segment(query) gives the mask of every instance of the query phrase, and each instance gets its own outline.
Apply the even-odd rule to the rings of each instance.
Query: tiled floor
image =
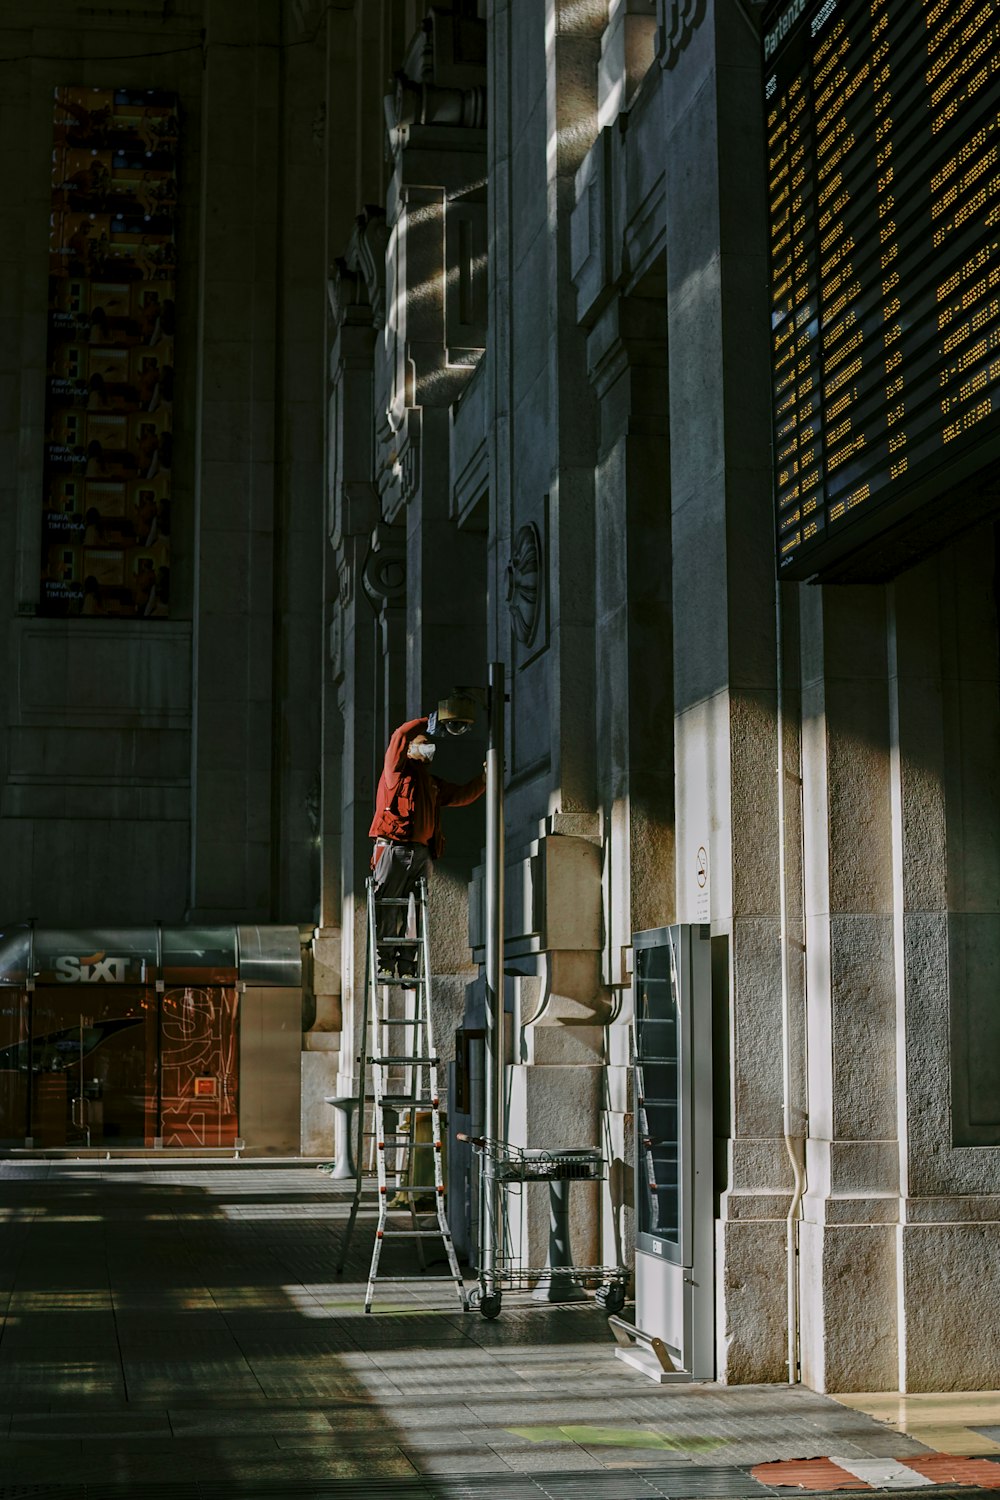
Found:
[[[88,1486],[86,1496],[146,1487],[216,1484],[233,1498],[271,1480],[276,1495],[302,1495],[313,1481],[363,1480],[362,1493],[431,1494],[432,1476],[452,1476],[462,1494],[542,1494],[531,1476],[547,1475],[546,1494],[584,1493],[592,1500],[621,1495],[768,1494],[747,1468],[781,1459],[888,1460],[927,1455],[926,1437],[887,1426],[884,1412],[786,1387],[655,1386],[617,1360],[605,1317],[592,1303],[561,1307],[506,1299],[499,1320],[462,1313],[448,1285],[418,1283],[381,1289],[373,1316],[362,1312],[371,1227],[360,1229],[345,1279],[333,1276],[337,1240],[346,1218],[349,1193],[312,1168],[41,1163],[0,1165],[0,1500],[28,1485]],[[996,1409],[981,1408],[982,1425],[997,1420]]]
[[[942,1393],[842,1395],[836,1399],[852,1410],[865,1413],[888,1425],[893,1432],[907,1433],[943,1455],[1000,1456],[1000,1392],[946,1392]]]

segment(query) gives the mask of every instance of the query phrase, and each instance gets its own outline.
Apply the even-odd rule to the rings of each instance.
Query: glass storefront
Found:
[[[232,1146],[238,1137],[238,994],[235,987],[174,987],[165,992],[160,1020],[160,1135],[165,1147]]]
[[[300,985],[301,969],[297,930],[288,928],[128,929],[76,932],[20,926],[0,930],[0,1149],[234,1148],[239,1139],[240,991],[248,981],[256,987]]]
[[[72,986],[3,992],[0,1038],[0,1146],[23,1146],[28,1139],[37,1148],[232,1147],[238,1138],[238,993],[235,986],[172,986],[159,993],[153,986]]]

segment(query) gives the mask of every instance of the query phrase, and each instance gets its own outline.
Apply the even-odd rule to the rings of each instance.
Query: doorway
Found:
[[[22,1046],[29,1059],[27,1086],[30,1127],[27,1134],[38,1148],[144,1147],[155,1119],[155,995],[147,986],[38,987],[30,996],[29,1038]]]
[[[187,1148],[234,1147],[239,1137],[238,1100],[239,1017],[237,985],[77,985],[2,992],[0,1011],[0,1146],[56,1150]]]

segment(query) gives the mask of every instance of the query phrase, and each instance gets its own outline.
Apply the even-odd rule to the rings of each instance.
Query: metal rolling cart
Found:
[[[607,1165],[601,1151],[595,1148],[552,1150],[522,1148],[478,1136],[470,1141],[480,1160],[484,1189],[479,1198],[484,1210],[480,1244],[490,1247],[478,1271],[479,1286],[469,1300],[487,1320],[500,1314],[503,1291],[530,1291],[540,1300],[562,1303],[583,1300],[587,1289],[596,1290],[596,1300],[608,1313],[617,1313],[624,1305],[628,1272],[625,1266],[573,1264],[569,1230],[569,1192],[573,1181],[604,1181]],[[511,1252],[509,1204],[524,1183],[547,1182],[550,1196],[550,1225],[548,1259],[544,1266],[532,1268]]]
[[[536,1294],[552,1302],[578,1300],[587,1286],[597,1286],[597,1299],[610,1314],[624,1306],[627,1272],[622,1266],[577,1266],[572,1263],[568,1226],[568,1195],[571,1181],[601,1181],[607,1165],[599,1149],[567,1150],[522,1149],[506,1142],[504,1084],[504,885],[503,757],[505,742],[505,670],[503,662],[489,663],[487,700],[488,739],[486,765],[485,951],[486,1025],[483,1135],[470,1140],[481,1163],[478,1287],[469,1300],[489,1320],[499,1315],[503,1290],[526,1290],[534,1283]],[[510,1197],[523,1183],[548,1182],[550,1195],[550,1233],[548,1263],[542,1267],[528,1267],[512,1254],[508,1207]]]

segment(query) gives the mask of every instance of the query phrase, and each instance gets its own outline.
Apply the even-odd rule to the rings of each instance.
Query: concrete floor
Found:
[[[749,1475],[751,1466],[781,1459],[836,1456],[859,1464],[926,1454],[928,1445],[898,1429],[898,1404],[888,1416],[788,1387],[655,1386],[617,1361],[605,1317],[592,1303],[555,1307],[509,1297],[495,1323],[461,1311],[448,1285],[385,1287],[370,1317],[362,1309],[372,1230],[362,1221],[345,1278],[334,1277],[335,1248],[351,1195],[315,1168],[261,1165],[9,1162],[0,1167],[0,1500],[27,1493],[75,1496],[348,1495],[415,1497],[586,1495],[592,1500],[661,1495],[767,1495],[782,1491]],[[387,1251],[386,1270],[402,1269],[398,1244]]]

